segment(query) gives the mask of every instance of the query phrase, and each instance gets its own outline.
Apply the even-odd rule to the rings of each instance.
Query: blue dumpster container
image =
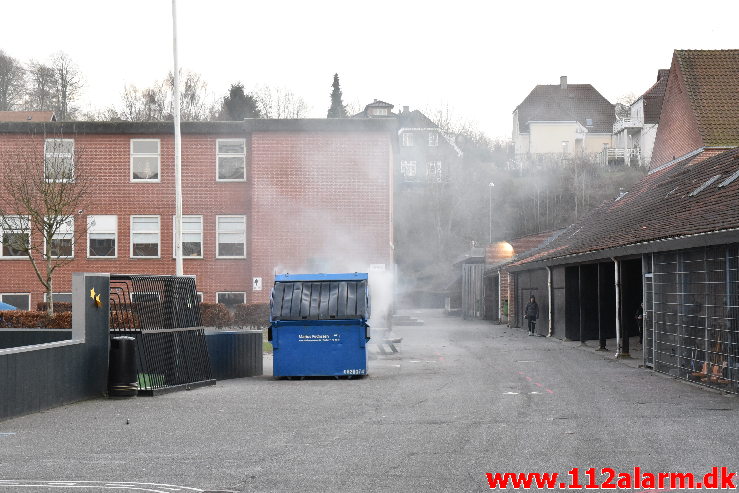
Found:
[[[273,373],[274,377],[321,376],[362,376],[367,374],[367,359],[366,344],[370,337],[368,322],[370,311],[367,273],[347,274],[325,274],[277,275],[271,295],[271,306],[269,338],[273,346]]]

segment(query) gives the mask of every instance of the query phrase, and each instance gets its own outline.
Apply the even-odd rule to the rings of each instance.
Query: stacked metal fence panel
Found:
[[[652,286],[646,285],[648,296],[653,289],[651,296],[652,307],[646,306],[647,321],[653,323],[653,341],[648,337],[646,346],[652,353],[654,369],[674,376],[733,393],[739,392],[739,325],[737,320],[739,301],[737,294],[739,286],[739,273],[737,269],[739,250],[736,245],[732,245],[653,254]]]
[[[204,331],[201,325],[200,310],[194,278],[188,277],[130,275],[110,275],[111,336],[127,335],[136,338],[139,393],[153,395],[183,388],[214,384]]]

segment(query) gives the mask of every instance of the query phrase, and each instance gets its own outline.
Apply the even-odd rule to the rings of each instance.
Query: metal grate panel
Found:
[[[127,335],[136,338],[140,393],[153,395],[183,388],[214,384],[204,333],[201,323],[199,302],[194,277],[129,275],[110,275],[111,336]]]
[[[739,273],[737,267],[739,255],[739,247],[732,245],[654,254],[653,291],[653,312],[647,316],[652,317],[654,342],[653,340],[654,369],[674,376],[733,393],[739,392],[739,327],[737,319],[739,304],[737,294],[739,286]]]

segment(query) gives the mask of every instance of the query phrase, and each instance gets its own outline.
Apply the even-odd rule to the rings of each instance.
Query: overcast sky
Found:
[[[457,118],[473,122],[491,136],[511,136],[511,113],[536,84],[557,84],[561,75],[567,75],[570,83],[592,83],[611,103],[626,93],[640,94],[655,81],[658,68],[669,68],[673,49],[739,49],[737,26],[738,1],[662,2],[616,0],[609,2],[587,1],[410,1],[398,0],[290,1],[178,0],[180,66],[202,74],[214,95],[223,96],[232,82],[241,81],[248,89],[259,85],[284,86],[305,99],[311,109],[309,116],[326,117],[333,73],[339,72],[345,103],[368,103],[376,98],[413,109],[450,107]],[[172,66],[171,0],[86,1],[10,0],[3,2],[0,30],[0,49],[21,60],[44,60],[57,49],[67,52],[85,75],[83,108],[101,108],[118,103],[125,84],[145,86],[163,78]]]

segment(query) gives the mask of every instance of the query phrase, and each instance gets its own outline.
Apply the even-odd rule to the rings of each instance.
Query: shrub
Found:
[[[68,329],[72,329],[72,312],[56,313],[53,317],[49,317],[45,312],[15,310],[17,311],[0,311],[0,327],[11,328],[41,328]]]
[[[67,302],[54,302],[54,313],[63,313],[72,311],[72,304]],[[46,312],[48,308],[48,302],[39,302],[36,307],[37,311]]]
[[[259,329],[269,326],[270,311],[269,304],[262,303],[260,304],[240,304],[236,306],[234,316],[234,323],[239,326],[248,327]]]
[[[233,317],[225,305],[218,303],[200,303],[201,317],[201,322],[203,326],[220,328],[232,325],[233,321]]]

